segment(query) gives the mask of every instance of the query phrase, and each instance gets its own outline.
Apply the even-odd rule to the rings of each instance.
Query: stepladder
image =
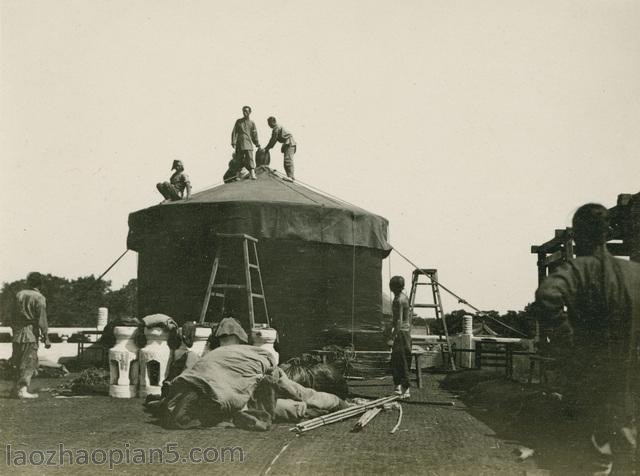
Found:
[[[437,269],[427,268],[422,268],[413,270],[411,288],[409,300],[412,315],[415,309],[424,308],[433,310],[433,317],[441,321],[444,334],[441,338],[444,337],[444,341],[440,342],[440,347],[442,354],[442,362],[449,370],[455,370],[455,364],[442,304],[439,288]],[[418,302],[418,295],[423,296],[425,295],[430,296],[429,302]],[[422,286],[426,286],[430,288],[431,293],[420,293],[419,290]],[[430,333],[427,323],[427,334]]]
[[[257,246],[258,240],[250,235],[242,234],[216,234],[215,239],[215,254],[200,316],[199,323],[203,324],[210,321],[219,321],[225,317],[233,317],[242,321],[241,316],[248,316],[247,327],[251,329],[258,327],[270,327],[269,317],[259,261]]]

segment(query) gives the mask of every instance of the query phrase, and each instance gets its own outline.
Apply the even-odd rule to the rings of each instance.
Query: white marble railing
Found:
[[[525,351],[533,352],[533,343],[532,339],[511,338],[488,336],[473,336],[473,319],[471,315],[463,316],[463,332],[449,337],[450,344],[455,349],[465,349],[470,351],[464,352],[454,352],[455,365],[461,368],[474,368],[476,343],[485,340],[497,343],[519,343]],[[412,343],[428,351],[421,358],[423,367],[440,367],[445,366],[439,344],[444,342],[444,337],[419,333],[412,333]],[[513,377],[518,380],[525,380],[529,377],[530,367],[530,359],[528,355],[522,355],[514,354],[513,359]],[[492,368],[497,372],[505,373],[504,368]]]
[[[57,335],[62,342],[54,342],[49,349],[45,349],[44,345],[40,344],[38,352],[39,361],[47,361],[53,363],[58,363],[62,360],[74,358],[78,356],[78,343],[69,343],[68,341],[73,335],[80,334],[84,331],[96,331],[97,327],[53,327],[49,329],[49,335]],[[7,342],[0,342],[0,359],[10,359],[12,352],[12,345],[10,339],[12,332],[11,328],[6,326],[0,326],[0,334],[6,334],[6,338]]]

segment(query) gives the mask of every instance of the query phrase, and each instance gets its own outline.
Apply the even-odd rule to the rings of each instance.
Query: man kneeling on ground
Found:
[[[268,430],[274,420],[295,421],[327,413],[347,407],[346,402],[334,395],[307,388],[291,380],[275,363],[275,357],[269,350],[247,344],[248,338],[246,333],[234,318],[224,318],[214,333],[221,345],[200,358],[192,368],[185,371],[171,382],[160,408],[160,419],[164,427],[183,429],[211,426],[231,419],[239,427],[257,430]]]

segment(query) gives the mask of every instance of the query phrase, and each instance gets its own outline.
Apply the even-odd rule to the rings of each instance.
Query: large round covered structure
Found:
[[[291,356],[327,343],[327,335],[353,336],[357,347],[362,347],[366,334],[380,334],[382,292],[381,273],[382,261],[391,248],[387,241],[387,220],[357,207],[316,192],[297,183],[288,182],[265,166],[257,170],[258,180],[243,180],[219,186],[194,194],[190,200],[166,203],[132,213],[129,217],[128,247],[138,252],[138,310],[141,315],[164,313],[180,321],[199,319],[215,253],[215,234],[247,234],[256,238],[262,276],[271,324],[279,331],[281,354]],[[237,315],[243,323],[249,322],[241,315]]]

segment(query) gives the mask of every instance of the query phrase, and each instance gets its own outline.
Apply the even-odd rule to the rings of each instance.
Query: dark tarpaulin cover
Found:
[[[258,180],[247,179],[215,187],[195,194],[187,201],[172,202],[147,208],[130,214],[129,223],[128,248],[139,251],[151,242],[161,240],[169,233],[180,235],[218,233],[243,233],[259,238],[312,241],[331,244],[360,246],[382,250],[388,253],[391,249],[387,239],[388,220],[359,208],[316,192],[302,185],[285,181],[266,167],[258,167]]]
[[[383,218],[317,193],[297,184],[286,182],[266,169],[261,169],[256,181],[247,180],[223,185],[194,195],[193,200],[156,206],[130,214],[129,248],[138,251],[138,312],[143,315],[162,312],[180,321],[198,320],[216,249],[213,233],[244,233],[258,238],[258,250],[265,293],[272,325],[279,331],[282,358],[332,343],[349,344],[352,336],[357,349],[365,349],[373,341],[381,341],[382,259],[391,251],[387,240],[387,221]],[[240,321],[246,314],[246,296],[229,296],[228,305],[236,308]]]
[[[360,350],[373,350],[384,343],[382,336],[382,251],[368,248],[297,241],[262,240],[257,244],[261,271],[271,324],[279,333],[282,359],[330,344],[349,345],[353,334],[354,345]],[[138,306],[140,315],[162,312],[173,317],[179,322],[197,320],[200,314],[215,252],[212,248],[200,248],[187,243],[173,242],[168,245],[140,252],[138,263]],[[226,305],[246,328],[246,296],[240,291],[228,293]],[[220,321],[219,299],[212,302],[208,320]],[[256,301],[256,313],[262,310]]]

